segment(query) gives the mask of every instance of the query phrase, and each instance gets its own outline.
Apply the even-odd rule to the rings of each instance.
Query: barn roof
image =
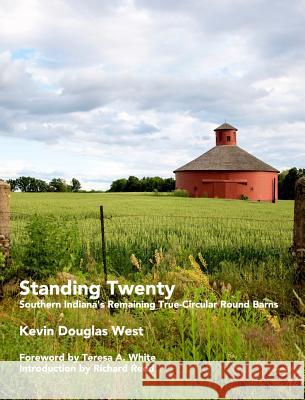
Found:
[[[173,172],[186,171],[240,171],[255,171],[278,172],[279,171],[237,146],[215,146],[207,152],[176,170]]]
[[[214,130],[214,131],[221,130],[235,130],[237,131],[238,129],[231,125],[225,122],[226,123],[224,123],[215,129]]]

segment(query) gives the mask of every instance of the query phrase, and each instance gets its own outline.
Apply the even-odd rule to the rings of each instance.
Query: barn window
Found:
[[[227,142],[230,142],[231,141],[231,137],[229,136],[227,136]]]

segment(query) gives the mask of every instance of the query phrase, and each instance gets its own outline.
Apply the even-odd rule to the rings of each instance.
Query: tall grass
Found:
[[[201,253],[208,264],[208,272],[218,279],[226,279],[238,288],[242,287],[251,296],[277,298],[286,310],[290,308],[290,301],[284,293],[291,289],[293,270],[288,249],[292,240],[292,230],[293,202],[283,201],[277,204],[211,199],[198,199],[168,196],[157,196],[146,194],[64,194],[54,193],[28,194],[14,193],[12,197],[13,225],[13,258],[15,264],[27,267],[27,263],[38,266],[46,263],[55,264],[55,269],[60,268],[72,271],[82,270],[84,272],[91,268],[101,269],[102,258],[99,213],[99,205],[104,205],[106,217],[105,224],[108,268],[111,272],[127,277],[133,270],[129,257],[134,253],[141,262],[141,268],[148,273],[151,268],[150,258],[156,248],[162,248],[177,265],[184,265],[189,255]],[[29,241],[35,242],[35,246],[29,250]],[[38,217],[41,226],[34,226]]]
[[[178,263],[190,254],[201,252],[213,270],[224,260],[244,264],[248,262],[263,262],[267,261],[289,263],[288,249],[292,238],[292,202],[280,202],[276,205],[265,203],[203,199],[178,198],[163,196],[159,197],[137,194],[25,194],[13,193],[13,239],[16,247],[21,246],[26,242],[28,233],[26,228],[35,213],[47,219],[56,217],[64,232],[68,232],[72,224],[78,229],[78,236],[73,243],[78,253],[88,254],[88,247],[93,258],[99,262],[101,258],[101,242],[100,238],[99,205],[104,204],[106,215],[106,236],[109,261],[115,270],[124,273],[128,270],[130,253],[137,253],[144,263],[155,248],[162,248],[175,254]]]
[[[302,356],[305,343],[302,333],[305,318],[295,310],[295,302],[302,304],[293,293],[293,268],[288,250],[292,241],[293,203],[288,201],[274,204],[245,201],[231,201],[137,194],[28,194],[14,193],[12,197],[13,263],[9,269],[9,278],[28,276],[57,283],[56,271],[67,271],[73,274],[79,282],[102,282],[102,262],[99,213],[99,206],[103,204],[106,214],[105,227],[109,276],[125,282],[149,283],[161,281],[176,285],[174,300],[190,299],[194,301],[223,299],[235,301],[269,299],[279,303],[279,309],[270,313],[252,309],[210,309],[188,310],[160,309],[153,312],[144,309],[109,311],[72,309],[59,310],[35,309],[19,310],[18,305],[18,284],[13,279],[3,287],[0,314],[2,337],[0,341],[0,360],[18,359],[19,353],[38,354],[58,354],[62,352],[116,355],[119,351],[128,359],[128,353],[148,353],[164,360],[215,360],[296,359]],[[60,323],[73,327],[123,325],[130,327],[144,326],[145,336],[142,340],[132,337],[120,340],[112,337],[84,339],[80,338],[32,338],[20,337],[18,330],[21,323],[31,326],[53,326]],[[2,266],[1,281],[8,271]],[[56,298],[46,298],[47,302]]]
[[[20,354],[59,354],[68,352],[77,355],[85,354],[115,356],[119,353],[127,360],[130,353],[147,353],[155,356],[160,360],[218,360],[297,359],[305,343],[298,331],[302,318],[287,317],[279,322],[278,313],[253,309],[226,309],[222,308],[208,309],[158,309],[154,312],[143,309],[118,310],[68,309],[19,309],[16,305],[17,300],[10,295],[6,295],[0,304],[0,317],[2,337],[0,344],[0,360],[18,360]],[[214,290],[212,283],[212,278],[198,268],[199,262],[192,256],[189,261],[185,260],[184,268],[175,265],[167,254],[156,250],[150,259],[152,267],[149,273],[137,268],[139,262],[134,255],[131,261],[135,271],[123,283],[153,284],[161,281],[177,285],[171,302],[180,302],[184,300],[218,302],[222,300],[236,302],[246,300],[246,294],[232,289],[227,284],[225,290]],[[135,337],[117,338],[111,335],[104,337],[95,337],[85,340],[80,337],[19,337],[19,325],[55,327],[59,324],[78,328],[91,326],[108,327],[115,325],[125,325],[132,328],[140,326],[144,328],[145,336],[140,339]],[[79,283],[100,281],[99,273],[92,273],[89,278],[77,273],[76,278]],[[55,297],[45,296],[45,302],[63,302],[64,296]],[[59,277],[48,278],[47,283],[60,283]],[[144,301],[155,302],[159,299],[149,295]],[[31,296],[26,301],[37,302],[37,297]],[[129,300],[137,300],[137,295],[132,295]],[[125,301],[118,294],[117,301]],[[80,300],[87,301],[83,296]]]

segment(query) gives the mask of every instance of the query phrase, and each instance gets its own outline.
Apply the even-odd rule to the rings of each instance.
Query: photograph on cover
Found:
[[[305,0],[281,1],[243,0],[0,0],[0,399],[304,399],[305,324]]]

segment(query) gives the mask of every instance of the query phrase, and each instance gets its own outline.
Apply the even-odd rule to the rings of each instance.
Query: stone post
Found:
[[[294,223],[294,234],[292,250],[292,256],[293,254],[296,270],[296,284],[301,286],[301,287],[305,286],[305,177],[301,177],[296,183],[295,196]]]
[[[0,250],[8,259],[10,255],[10,185],[5,182],[0,180]]]

